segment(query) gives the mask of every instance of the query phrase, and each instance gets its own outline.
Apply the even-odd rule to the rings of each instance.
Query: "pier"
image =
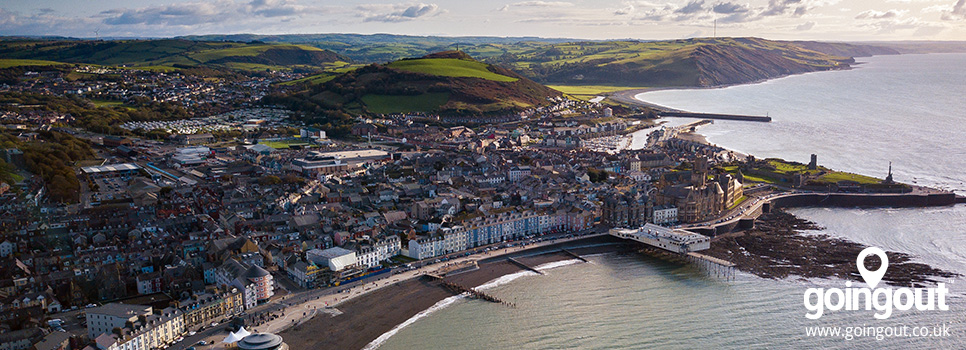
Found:
[[[705,250],[710,248],[710,238],[696,233],[680,229],[672,229],[648,223],[644,226],[638,229],[619,228],[611,229],[609,234],[618,238],[636,241],[657,248],[680,254],[684,254],[695,251]]]
[[[768,116],[757,116],[745,115],[727,114],[705,113],[684,112],[678,111],[666,111],[658,113],[660,117],[672,117],[695,118],[707,119],[728,120],[762,122],[771,122],[772,118]]]
[[[644,226],[638,229],[616,228],[609,231],[612,236],[623,239],[635,241],[645,245],[641,252],[660,257],[692,263],[699,264],[705,268],[709,274],[730,279],[734,278],[735,264],[724,260],[695,252],[710,249],[710,238],[700,234],[680,229],[672,229],[648,223]]]
[[[519,266],[524,269],[534,272],[541,275],[544,275],[544,273],[540,271],[533,267],[527,265],[511,257],[506,258],[511,262]]]

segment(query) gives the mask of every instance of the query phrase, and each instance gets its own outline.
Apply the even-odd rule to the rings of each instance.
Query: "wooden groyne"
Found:
[[[731,114],[698,113],[690,112],[683,112],[665,111],[658,114],[662,117],[675,117],[698,118],[707,119],[730,120],[764,122],[770,122],[772,119],[768,116],[735,115]]]
[[[444,280],[440,280],[441,285],[453,292],[458,294],[467,293],[472,297],[478,299],[487,301],[495,303],[499,303],[505,305],[509,307],[517,307],[514,303],[507,302],[485,293],[456,283],[450,282]]]
[[[527,265],[511,257],[506,258],[511,262],[527,270],[537,273],[541,275],[544,275],[544,273],[540,271],[533,267]]]
[[[571,251],[566,249],[562,249],[562,253],[563,252],[571,256],[584,262],[588,262],[588,260],[577,254]]]

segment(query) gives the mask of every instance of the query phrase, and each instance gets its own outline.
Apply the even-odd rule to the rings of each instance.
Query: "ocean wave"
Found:
[[[531,271],[525,270],[521,271],[499,277],[481,285],[473,289],[480,290],[484,290],[492,288],[512,282],[514,280],[524,276],[533,276],[538,275]]]
[[[362,350],[373,350],[378,348],[386,341],[401,330],[401,329],[434,312],[442,309],[454,303],[460,299],[465,297],[465,293],[459,295],[448,297],[438,302],[429,308],[418,313],[407,320],[388,331],[366,345]]]
[[[571,259],[569,260],[565,260],[547,263],[537,266],[535,269],[539,271],[543,271],[559,267],[566,266],[581,262],[581,260],[577,259]]]
[[[464,298],[468,295],[465,293],[459,295],[446,298],[438,302],[429,308],[418,313],[412,317],[383,334],[365,346],[362,350],[373,350],[379,347],[390,338],[404,328],[422,318],[427,316],[432,313],[447,307],[460,299]],[[527,270],[517,272],[501,276],[479,286],[473,289],[480,290],[485,290],[509,283],[521,277],[528,276],[537,276],[538,274]],[[543,264],[536,267],[537,271],[542,271],[564,266],[571,265],[582,261],[578,259],[571,259]]]

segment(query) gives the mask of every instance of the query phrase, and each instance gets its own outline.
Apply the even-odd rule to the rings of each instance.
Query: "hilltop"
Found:
[[[325,82],[307,86],[305,90],[273,102],[287,104],[314,111],[337,110],[353,115],[372,113],[378,114],[420,112],[447,115],[491,115],[517,112],[528,108],[547,104],[550,97],[561,96],[560,92],[541,85],[504,68],[480,62],[461,52],[447,51],[412,59],[405,59],[384,64],[373,64],[335,76]]]
[[[173,39],[153,40],[84,41],[10,40],[0,41],[0,56],[5,59],[30,60],[120,66],[120,65],[158,69],[172,69],[176,67],[200,67],[251,70],[305,68],[321,68],[346,65],[347,59],[331,51],[305,45],[283,44],[270,44],[258,42],[241,43],[237,42],[208,42]]]
[[[866,54],[897,53],[888,49],[845,44],[801,43],[774,41],[757,38],[698,38],[682,40],[649,42],[624,41],[579,42],[548,45],[516,54],[505,54],[490,61],[506,66],[534,80],[548,84],[585,85],[682,86],[716,86],[746,83],[798,73],[849,68],[854,61],[852,57],[834,55],[851,53]]]

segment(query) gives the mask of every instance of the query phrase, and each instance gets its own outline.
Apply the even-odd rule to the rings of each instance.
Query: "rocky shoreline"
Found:
[[[715,238],[706,254],[732,262],[738,269],[764,278],[779,279],[797,276],[802,279],[817,278],[838,278],[855,281],[863,281],[855,265],[857,254],[867,246],[848,240],[834,237],[818,232],[803,232],[804,230],[817,231],[825,229],[810,221],[804,220],[782,210],[776,210],[760,217],[754,229],[724,234]],[[903,253],[887,251],[889,266],[883,281],[894,286],[906,286],[923,287],[933,285],[943,279],[958,276],[958,274],[913,261],[914,257]],[[870,256],[865,262],[868,269],[875,270],[879,265],[878,257]]]

